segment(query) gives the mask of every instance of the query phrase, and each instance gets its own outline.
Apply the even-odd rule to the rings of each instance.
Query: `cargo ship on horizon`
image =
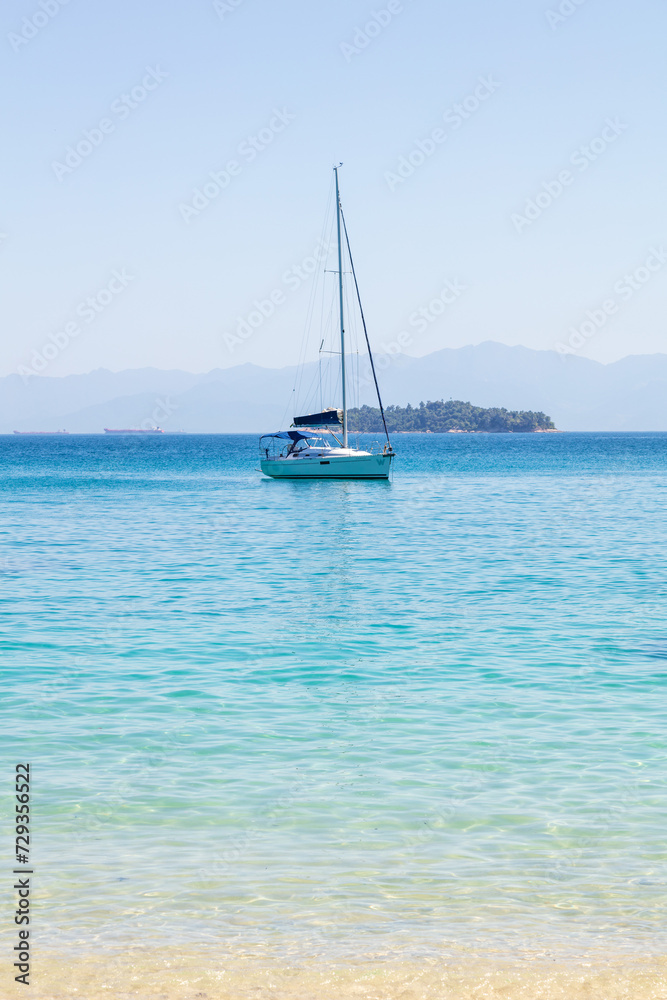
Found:
[[[116,429],[104,428],[104,433],[109,434],[161,434],[165,431],[159,427],[154,427],[154,428]]]

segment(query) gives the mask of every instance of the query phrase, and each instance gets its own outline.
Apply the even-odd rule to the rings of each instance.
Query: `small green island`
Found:
[[[418,406],[390,406],[384,409],[389,433],[407,432],[438,433],[516,433],[557,431],[550,417],[542,412],[524,411],[510,411],[504,408],[484,408],[458,400],[420,402]],[[383,431],[380,409],[366,406],[348,410],[349,431],[374,433]]]

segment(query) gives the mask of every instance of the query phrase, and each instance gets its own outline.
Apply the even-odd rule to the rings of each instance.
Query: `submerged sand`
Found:
[[[514,961],[491,961],[471,956],[461,959],[427,957],[418,961],[370,960],[344,966],[315,961],[294,963],[248,957],[238,958],[216,957],[212,951],[143,950],[133,948],[121,954],[59,957],[45,954],[35,956],[29,990],[17,983],[4,996],[30,996],[32,1000],[59,1000],[69,998],[128,1000],[138,998],[158,1000],[238,1000],[268,998],[275,1000],[483,1000],[490,997],[505,1000],[568,1000],[578,997],[594,1000],[667,1000],[667,958],[647,957],[566,961],[524,958]]]

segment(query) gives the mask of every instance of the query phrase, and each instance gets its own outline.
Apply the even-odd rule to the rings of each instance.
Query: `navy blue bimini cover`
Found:
[[[285,431],[262,435],[262,438],[270,437],[271,438],[276,438],[292,440],[294,442],[316,436],[316,432],[303,433],[295,430],[290,431]]]
[[[329,408],[321,412],[293,418],[293,426],[298,427],[320,427],[341,426],[343,421],[343,411],[335,408]]]

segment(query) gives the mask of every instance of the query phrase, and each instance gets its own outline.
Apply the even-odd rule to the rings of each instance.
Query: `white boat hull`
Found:
[[[380,455],[367,454],[335,456],[335,448],[331,455],[321,456],[286,457],[262,459],[260,463],[261,471],[266,475],[273,478],[308,479],[389,479],[393,455]]]

